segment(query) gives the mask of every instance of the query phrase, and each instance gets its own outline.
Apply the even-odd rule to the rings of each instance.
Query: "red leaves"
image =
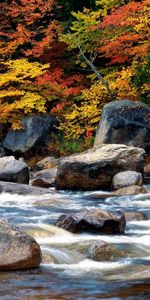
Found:
[[[132,2],[126,5],[122,6],[109,15],[106,16],[103,21],[101,25],[101,28],[106,28],[110,26],[120,27],[122,26],[129,25],[133,25],[133,21],[134,22],[136,21],[131,19],[133,18],[131,17],[135,16],[135,13],[141,10],[141,3],[137,2]]]
[[[111,58],[111,64],[119,63],[123,63],[127,61],[130,56],[134,56],[136,54],[134,53],[133,52],[133,44],[138,42],[140,40],[140,36],[139,34],[135,34],[132,33],[128,34],[122,34],[122,35],[111,40],[105,40],[103,41],[104,45],[100,49],[101,52],[103,52],[105,57],[110,58]]]
[[[50,90],[48,91],[53,91],[53,92],[58,94],[58,96],[68,97],[69,96],[78,96],[83,88],[83,77],[84,76],[75,74],[68,76],[64,74],[64,70],[63,69],[59,67],[60,68],[56,68],[45,73],[36,80],[36,84],[38,85],[47,87]]]

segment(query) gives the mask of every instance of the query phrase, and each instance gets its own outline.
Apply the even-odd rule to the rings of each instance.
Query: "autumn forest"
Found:
[[[22,117],[41,113],[55,115],[59,122],[58,126],[62,136],[67,140],[73,140],[82,139],[89,147],[95,132],[103,105],[109,101],[125,99],[142,101],[148,104],[150,103],[149,95],[148,78],[150,59],[148,52],[149,22],[148,18],[149,12],[149,1],[97,0],[83,0],[79,1],[73,0],[12,0],[3,0],[0,4],[0,99],[0,123],[7,124],[17,130],[21,126],[20,121]]]

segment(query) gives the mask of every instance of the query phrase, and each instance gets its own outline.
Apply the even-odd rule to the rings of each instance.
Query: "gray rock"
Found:
[[[0,181],[0,193],[6,193],[22,195],[37,195],[37,196],[41,195],[45,195],[45,188],[41,188],[32,186],[26,184],[22,184],[9,182],[4,182]],[[46,194],[53,195],[55,195],[55,191],[54,191],[47,189],[46,192]],[[38,202],[38,196],[37,198],[37,204]]]
[[[58,172],[57,172],[55,184],[58,189],[88,190],[105,189],[110,189],[111,184],[113,176],[118,173],[122,171],[129,170],[133,170],[142,173],[144,168],[143,161],[144,150],[130,146],[114,144],[106,144],[91,149],[82,153],[73,155],[63,158],[58,166]]]
[[[113,178],[112,183],[112,187],[115,191],[116,190],[130,186],[136,185],[137,186],[141,186],[143,183],[143,179],[142,174],[138,172],[132,171],[127,170],[127,171],[120,172],[116,174]]]
[[[48,138],[48,134],[49,134],[54,131],[54,126],[56,123],[56,119],[53,117],[46,115],[42,116],[37,116],[27,117],[22,120],[23,129],[17,130],[13,130],[9,131],[4,140],[3,145],[6,148],[14,152],[19,152],[23,153],[30,149],[38,142],[43,142]]]
[[[21,160],[17,160],[12,156],[6,156],[2,158],[0,158],[0,180],[3,181],[14,182],[28,184],[29,182],[29,170],[27,164]]]
[[[128,212],[124,212],[125,218],[127,222],[130,221],[136,221],[147,220],[147,219],[146,215],[142,212],[136,211],[126,211]]]
[[[88,232],[112,234],[124,233],[126,222],[125,223],[125,218],[123,213],[119,211],[115,212],[107,211],[99,209],[94,210],[70,214],[67,214],[60,216],[57,222],[56,226],[57,226],[74,233],[83,232]]]
[[[111,143],[131,145],[137,147],[143,148],[150,152],[150,123],[148,117],[150,113],[150,108],[146,105],[140,102],[131,101],[127,100],[120,101],[114,101],[110,103],[105,105],[102,113],[101,118],[97,132],[94,145],[95,147],[104,143]]]
[[[0,271],[4,271],[22,269],[26,269],[38,267],[40,265],[42,258],[41,251],[39,246],[35,240],[31,237],[5,220],[0,220]]]
[[[33,173],[32,178],[30,181],[30,183],[32,186],[45,187],[45,188],[54,187],[55,180],[57,171],[57,167],[49,169],[45,169],[41,171]]]
[[[89,247],[88,251],[89,257],[90,258],[97,261],[115,261],[122,258],[128,257],[132,257],[133,255],[132,253],[126,250],[121,250],[117,248],[111,244],[109,244],[103,241],[100,241],[96,242],[92,242],[90,246]]]

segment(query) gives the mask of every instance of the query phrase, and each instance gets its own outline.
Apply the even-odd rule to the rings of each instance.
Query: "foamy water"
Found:
[[[5,193],[0,193],[0,216],[8,219],[15,224],[18,225],[37,240],[41,247],[43,255],[43,260],[40,271],[37,275],[43,287],[46,285],[47,279],[44,279],[47,273],[57,276],[57,281],[62,281],[64,277],[68,279],[68,294],[71,288],[71,283],[69,283],[69,278],[74,278],[78,284],[74,293],[77,293],[78,287],[82,290],[83,286],[81,285],[80,280],[90,280],[95,287],[96,291],[99,280],[106,282],[119,281],[131,281],[136,279],[143,280],[150,280],[150,194],[134,196],[127,196],[104,198],[97,198],[97,195],[101,196],[104,193],[100,191],[96,192],[73,193],[57,192],[53,190],[52,194],[46,193],[43,195],[29,195],[25,196],[21,195]],[[96,209],[97,208],[108,209],[114,211],[119,209],[123,211],[140,211],[145,213],[147,220],[127,222],[126,231],[124,235],[104,235],[83,233],[81,234],[73,234],[55,226],[56,221],[61,214],[71,212],[76,212],[84,210]],[[88,258],[86,247],[97,241],[104,241],[120,249],[128,251],[126,257],[112,261],[95,261]],[[13,289],[14,282],[13,276],[10,275],[9,283],[7,280],[7,285]],[[26,277],[27,284],[29,285],[33,274],[31,270]],[[20,298],[6,298],[4,294],[2,299],[0,294],[0,299],[15,300]],[[43,299],[62,299],[60,298],[47,298],[43,295]],[[24,289],[23,277],[20,285]],[[88,299],[98,299],[96,295]],[[132,252],[132,258],[128,253]],[[81,299],[79,298],[67,298],[70,299]],[[17,278],[15,285],[17,288]],[[34,289],[31,289],[34,295]],[[57,283],[53,282],[54,286]]]

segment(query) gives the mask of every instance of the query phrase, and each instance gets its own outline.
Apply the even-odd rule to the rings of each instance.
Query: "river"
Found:
[[[4,192],[0,194],[0,217],[8,218],[13,223],[20,226],[24,230],[32,235],[41,246],[43,257],[43,261],[39,269],[23,271],[5,272],[0,272],[0,300],[40,300],[57,299],[76,300],[85,299],[89,300],[100,299],[113,299],[117,300],[124,299],[150,299],[150,192],[144,195],[130,196],[125,196],[103,199],[95,197],[101,191],[93,192],[73,192],[55,191],[53,188],[49,194],[45,188],[45,194],[41,195],[21,195]],[[98,208],[114,210],[119,209],[126,211],[143,211],[147,217],[148,220],[127,222],[126,230],[124,235],[73,234],[56,227],[54,225],[59,216],[63,213],[72,212],[77,212],[83,210],[89,210]],[[98,262],[88,258],[84,250],[93,242],[99,240],[105,241],[115,245],[120,248],[134,253],[134,257],[128,257],[109,262]],[[150,184],[145,186],[150,190]]]

